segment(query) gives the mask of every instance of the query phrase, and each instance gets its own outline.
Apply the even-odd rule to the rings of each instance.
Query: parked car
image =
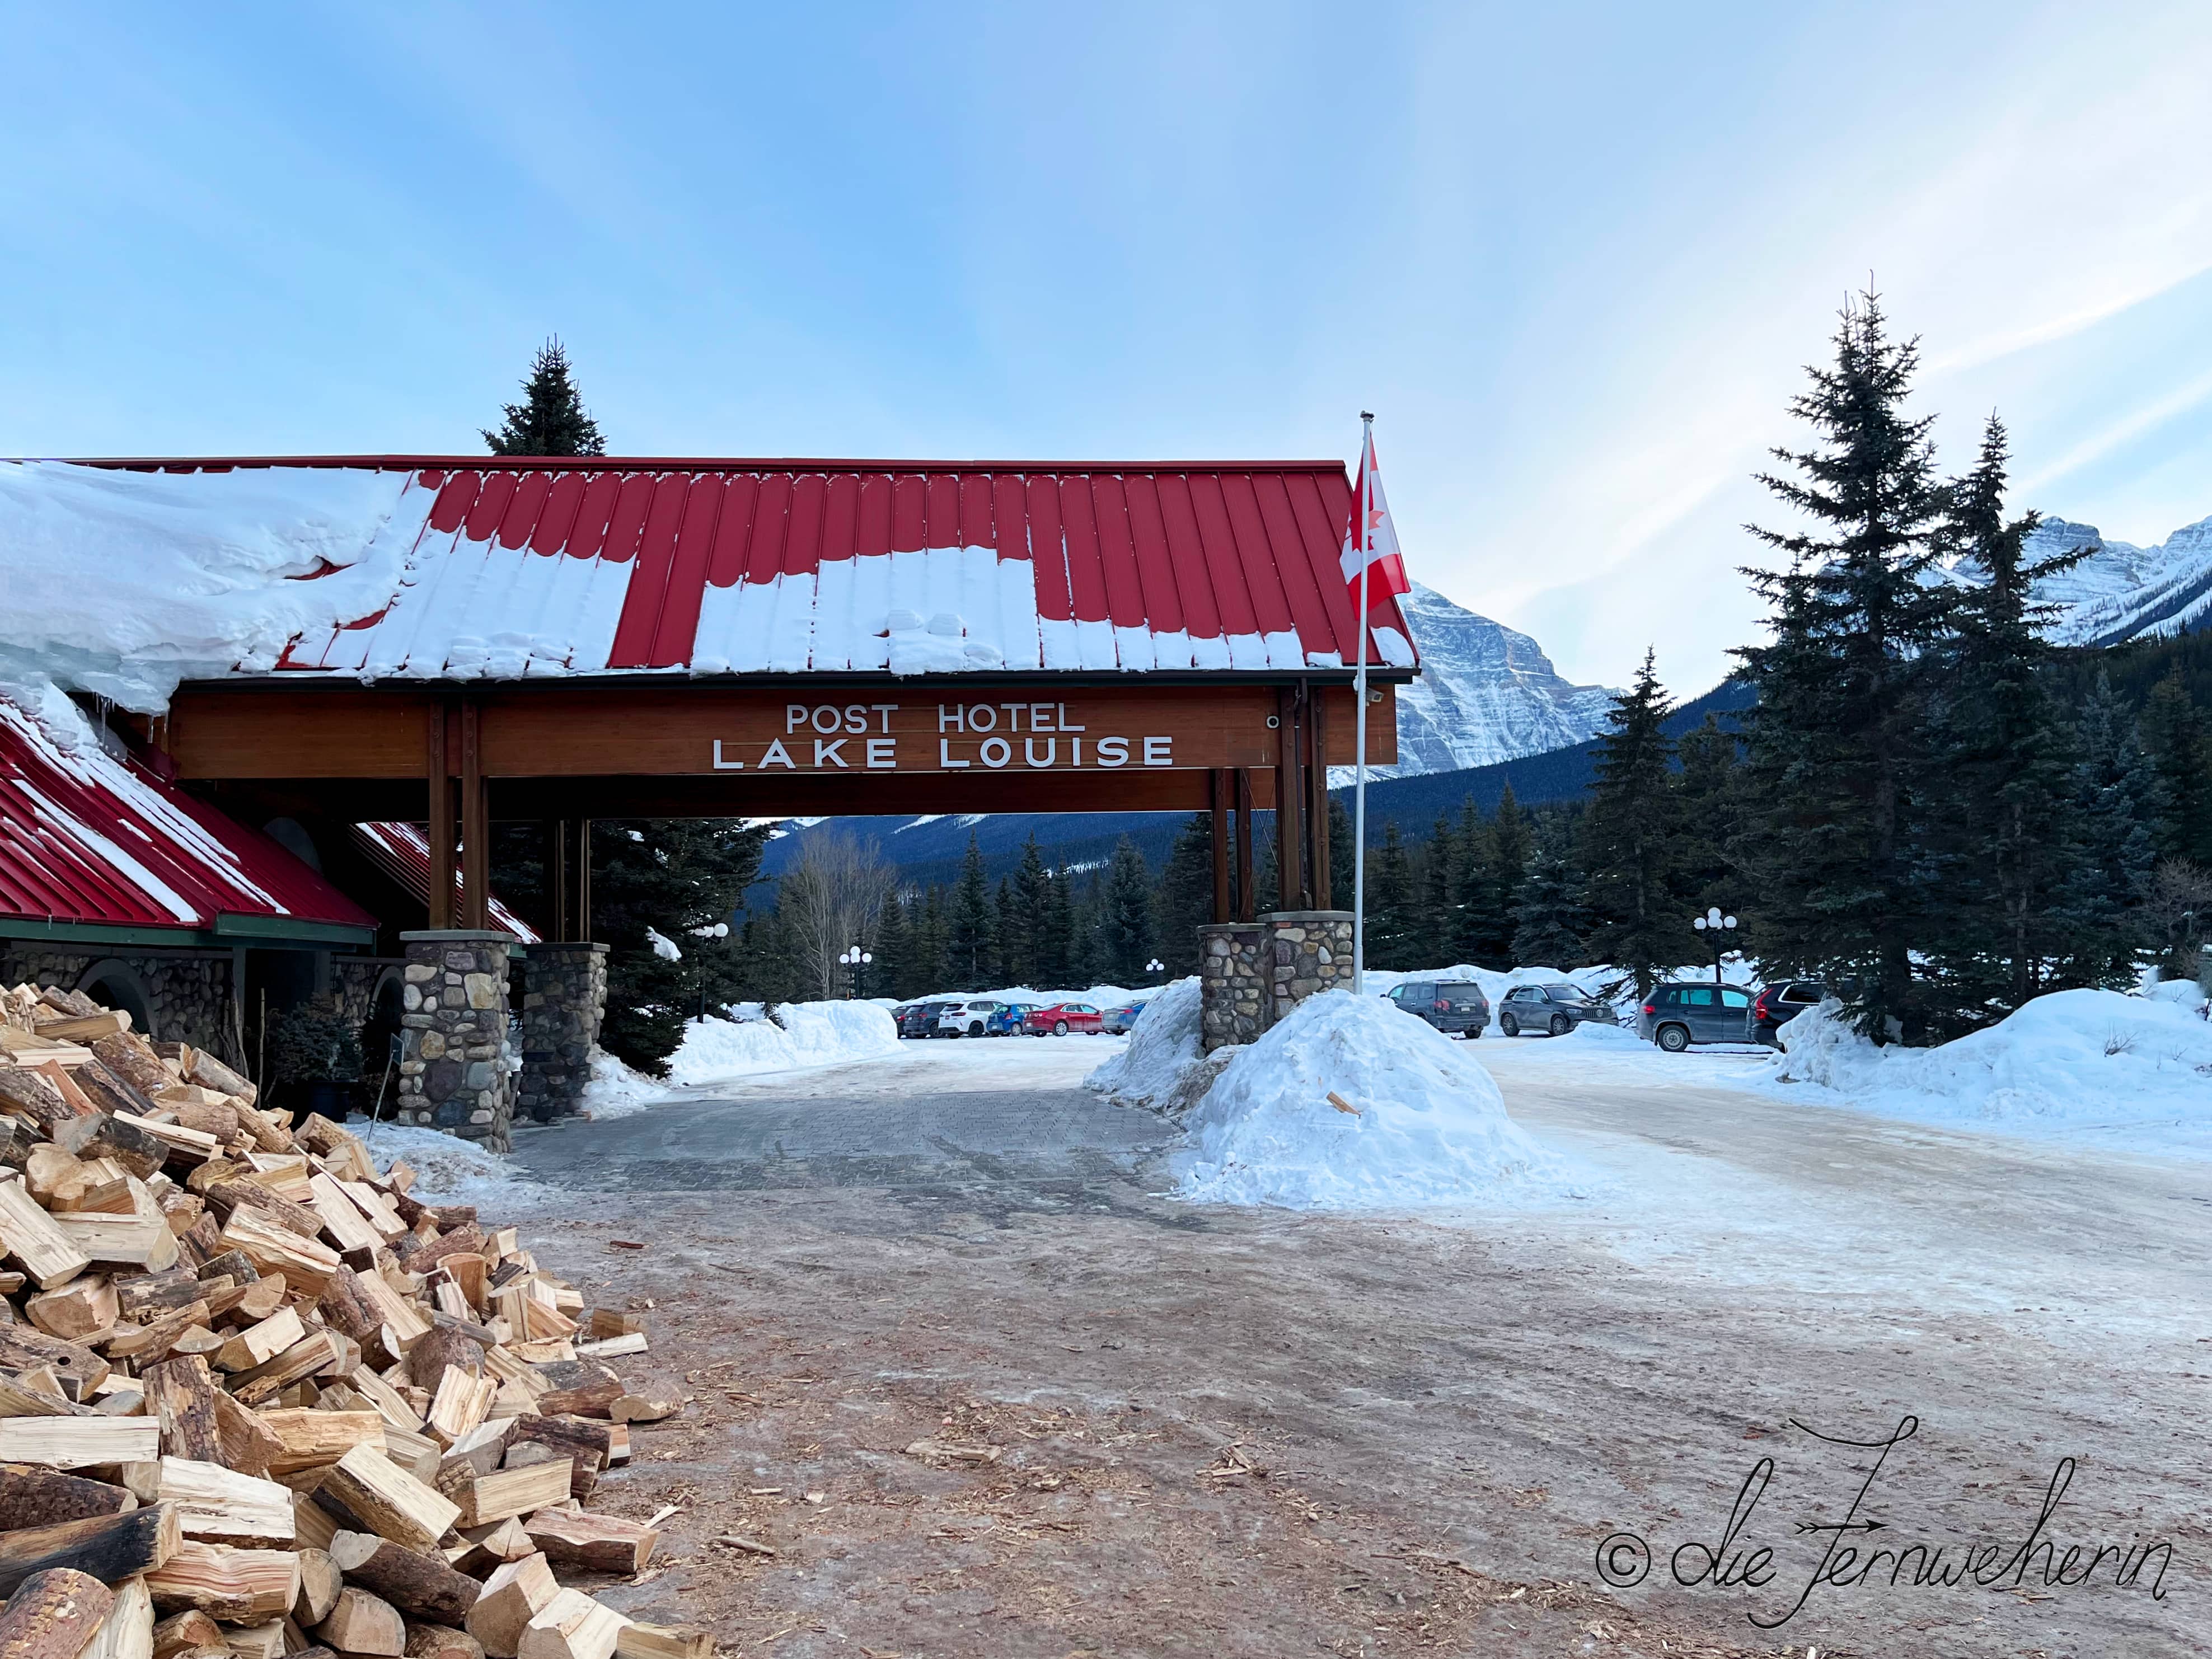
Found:
[[[1111,1035],[1127,1035],[1132,1028],[1146,1006],[1142,1000],[1105,1011],[1102,1015],[1100,1029],[1103,1033]]]
[[[921,1038],[937,1035],[937,1020],[939,1015],[955,1005],[949,1000],[935,1000],[908,1004],[897,1012],[898,1034],[902,1038]]]
[[[1026,1031],[1026,1016],[1036,1005],[1012,1002],[997,1004],[997,1011],[986,1023],[985,1035],[994,1036],[1021,1035]]]
[[[1389,993],[1387,998],[1401,1009],[1421,1018],[1446,1035],[1460,1035],[1469,1040],[1478,1039],[1489,1023],[1490,1006],[1480,986],[1471,981],[1404,981]]]
[[[1698,1043],[1748,1043],[1752,1039],[1750,993],[1740,987],[1679,983],[1656,986],[1641,1003],[1637,1034],[1670,1053],[1680,1053]]]
[[[1762,988],[1753,1000],[1752,1023],[1754,1039],[1765,1046],[1778,1047],[1778,1030],[1801,1013],[1831,996],[1829,988],[1819,981],[1802,981],[1784,982]]]
[[[1544,986],[1523,986],[1513,988],[1502,998],[1498,1010],[1498,1024],[1502,1035],[1511,1038],[1526,1031],[1556,1036],[1566,1035],[1582,1023],[1618,1024],[1614,1012],[1607,1003],[1574,985],[1565,982]]]
[[[1097,1034],[1103,1021],[1099,1009],[1091,1005],[1070,1001],[1030,1009],[1025,1017],[1025,1027],[1030,1034],[1040,1036],[1066,1035],[1073,1030]]]
[[[991,1021],[999,1016],[1006,1006],[994,1000],[977,999],[945,1004],[936,1021],[934,1035],[952,1038],[964,1036],[979,1038],[987,1036]]]

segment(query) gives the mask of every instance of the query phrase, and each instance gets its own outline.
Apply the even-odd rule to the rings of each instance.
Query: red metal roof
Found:
[[[42,923],[218,932],[226,918],[374,931],[376,920],[268,836],[241,825],[154,775],[135,760],[116,758],[89,739],[76,751],[63,749],[15,706],[0,700],[0,933],[10,918]]]
[[[1356,629],[1339,564],[1352,499],[1341,462],[970,463],[380,456],[104,461],[102,466],[182,472],[270,465],[355,468],[413,474],[382,542],[410,549],[390,604],[336,630],[295,641],[285,669],[446,678],[654,670],[734,672],[884,669],[909,674],[975,669],[1296,671],[1350,662]],[[1381,660],[1403,667],[1416,660],[1396,600],[1382,596],[1373,609]]]
[[[431,885],[430,860],[427,836],[423,826],[406,822],[372,822],[352,825],[356,843],[368,859],[404,890],[427,905]],[[494,891],[487,895],[490,925],[511,933],[525,945],[542,942],[539,934],[510,910]],[[454,870],[452,914],[459,915],[461,893],[460,871]]]

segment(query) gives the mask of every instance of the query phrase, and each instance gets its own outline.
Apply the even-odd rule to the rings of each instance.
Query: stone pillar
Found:
[[[518,1077],[517,1111],[543,1123],[579,1112],[590,1076],[590,1060],[603,1017],[607,988],[606,945],[588,942],[545,944],[526,947],[522,1017],[522,1069]]]
[[[1253,922],[1213,924],[1201,927],[1201,1048],[1207,1052],[1228,1044],[1253,1042],[1300,1001],[1324,989],[1352,988],[1352,913],[1332,909],[1269,912]]]
[[[428,930],[400,934],[407,958],[403,994],[403,1038],[397,1110],[399,1121],[438,1128],[502,1152],[509,1150],[514,1086],[508,1038],[508,956],[514,936],[497,930]]]
[[[1262,1034],[1268,1025],[1269,981],[1263,959],[1267,954],[1267,928],[1261,921],[1216,923],[1201,927],[1201,1048],[1208,1053],[1224,1045],[1249,1043]]]

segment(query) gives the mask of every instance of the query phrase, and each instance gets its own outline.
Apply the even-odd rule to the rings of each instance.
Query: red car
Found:
[[[1076,1001],[1030,1008],[1024,1017],[1024,1028],[1030,1034],[1039,1036],[1065,1035],[1073,1030],[1096,1034],[1101,1030],[1102,1014],[1097,1007]]]

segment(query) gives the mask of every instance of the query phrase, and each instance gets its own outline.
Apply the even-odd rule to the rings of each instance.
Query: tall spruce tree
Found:
[[[1064,863],[1052,872],[1046,889],[1038,938],[1035,985],[1040,990],[1071,988],[1074,984],[1073,966],[1075,933],[1073,872]]]
[[[1685,957],[1689,940],[1688,912],[1678,889],[1677,803],[1672,776],[1673,745],[1663,727],[1672,705],[1656,674],[1654,655],[1649,649],[1630,689],[1615,697],[1597,746],[1582,842],[1588,948],[1595,961],[1613,965],[1642,994]]]
[[[2063,985],[2118,988],[2134,981],[2138,949],[2146,942],[2142,905],[2148,890],[2156,854],[2152,829],[2158,806],[2156,779],[2136,740],[2133,721],[2102,672],[2075,721],[2076,753],[2067,827],[2071,855],[2055,908],[2067,937],[2069,957],[2054,978]]]
[[[985,988],[995,971],[995,920],[984,861],[972,830],[963,859],[961,876],[951,899],[948,921],[947,963],[953,989],[973,992]]]
[[[1755,882],[1754,918],[1764,956],[1783,971],[1816,972],[1842,990],[1860,1028],[1881,1040],[1917,1038],[1925,1025],[1912,949],[1925,936],[1929,894],[1922,799],[1929,767],[1923,724],[1930,653],[1948,628],[1954,590],[1930,576],[1945,493],[1935,477],[1928,417],[1911,418],[1904,409],[1917,362],[1917,343],[1890,339],[1877,298],[1867,293],[1843,309],[1832,367],[1808,368],[1812,386],[1790,405],[1815,436],[1811,448],[1774,452],[1795,476],[1759,475],[1776,498],[1809,523],[1803,529],[1751,531],[1790,561],[1784,571],[1752,568],[1744,572],[1770,606],[1770,642],[1736,652],[1759,702],[1747,714],[1746,858]]]
[[[940,994],[951,988],[950,926],[949,908],[944,887],[933,884],[928,888],[917,908],[918,914],[909,933],[913,964],[911,996]]]
[[[1946,1037],[2004,1016],[2038,993],[2063,946],[2055,912],[2057,888],[2064,880],[2072,732],[2048,683],[2053,653],[2043,633],[2054,611],[2032,597],[2035,583],[2078,562],[2087,550],[2030,561],[2024,551],[2039,515],[2007,518],[2008,446],[2003,425],[1990,416],[1974,467],[1948,488],[1940,544],[1968,580],[1955,592],[1948,633],[1930,653],[1932,693],[1927,700],[1931,766],[1922,785],[1928,883],[1922,940],[1938,980],[1928,1009],[1931,1035]]]
[[[1014,939],[1007,952],[1012,967],[1008,983],[1039,986],[1050,878],[1033,830],[1025,840],[1022,855],[1012,878],[1015,914],[1013,921]]]
[[[1581,902],[1581,876],[1574,866],[1572,841],[1563,823],[1537,837],[1516,903],[1513,949],[1519,965],[1568,970],[1586,964],[1585,934],[1589,919]]]
[[[872,982],[885,994],[903,1000],[915,994],[906,897],[896,888],[885,898],[878,915],[872,950],[875,958]]]
[[[1210,812],[1194,813],[1177,834],[1158,890],[1156,927],[1158,955],[1171,975],[1187,975],[1198,972],[1202,948],[1199,929],[1212,918],[1212,828]]]
[[[597,425],[586,410],[574,380],[571,364],[559,339],[554,337],[540,348],[522,385],[522,401],[504,405],[504,422],[499,430],[482,432],[492,453],[503,456],[533,457],[594,456],[605,453],[605,442]]]
[[[2202,866],[2212,867],[2212,729],[2191,696],[2178,666],[2149,690],[2138,721],[2141,744],[2158,780],[2160,809],[2154,838],[2161,857],[2185,859]]]
[[[1152,957],[1152,878],[1141,853],[1126,834],[1118,840],[1109,861],[1101,897],[1098,924],[1099,964],[1105,980],[1125,987],[1144,984],[1148,977],[1146,964]]]
[[[1413,867],[1395,817],[1386,822],[1382,846],[1370,861],[1370,879],[1366,920],[1365,955],[1369,963],[1382,969],[1419,967],[1419,943],[1424,939]]]
[[[1439,941],[1449,960],[1496,969],[1510,964],[1498,959],[1500,921],[1498,884],[1494,874],[1494,845],[1491,828],[1471,794],[1464,797],[1454,838],[1455,866],[1452,884],[1453,911]]]

